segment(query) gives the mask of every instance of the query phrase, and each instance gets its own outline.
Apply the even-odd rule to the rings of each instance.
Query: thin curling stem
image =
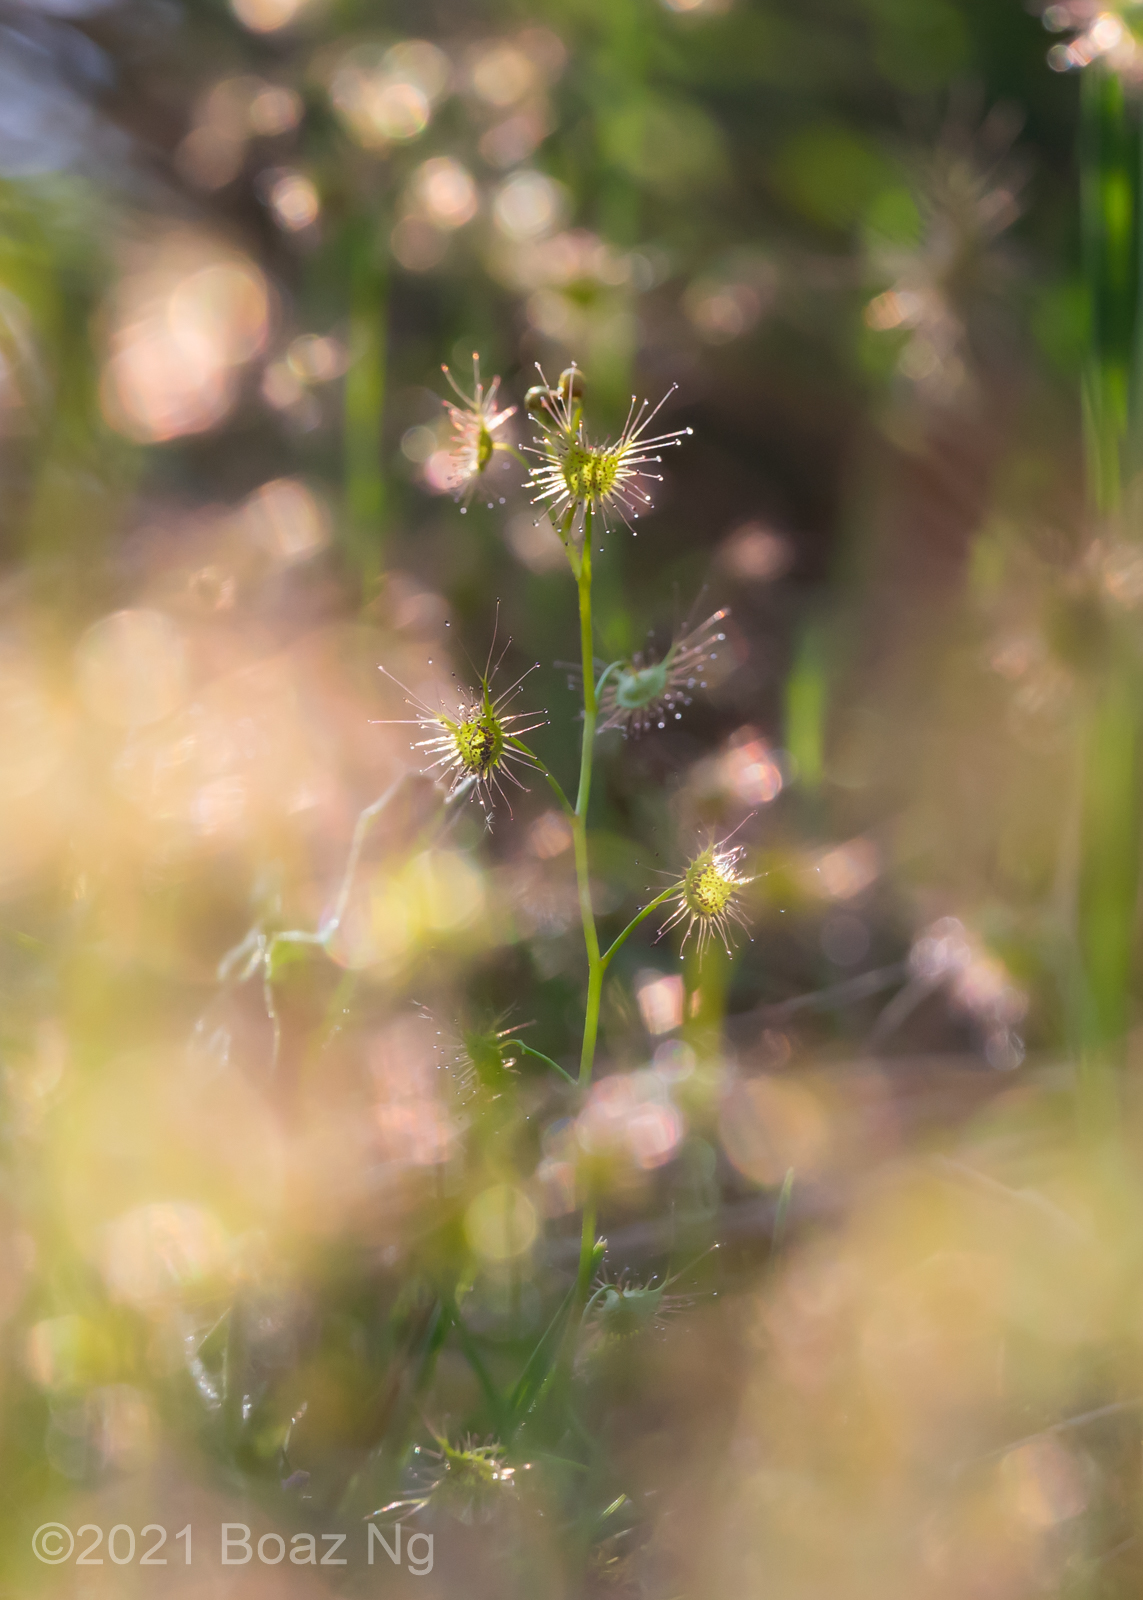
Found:
[[[570,1084],[575,1084],[576,1080],[549,1056],[518,1040],[515,1047],[519,1049],[523,1055],[530,1057],[544,1063]]]

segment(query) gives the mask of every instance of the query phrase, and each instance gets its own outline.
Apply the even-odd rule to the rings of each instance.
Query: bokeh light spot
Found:
[[[170,714],[183,699],[187,685],[187,662],[182,636],[170,618],[151,610],[123,610],[104,618],[87,630],[77,646],[76,657],[80,691],[89,710],[105,722],[122,727],[143,727]]]
[[[321,201],[315,184],[305,174],[292,170],[284,170],[277,173],[267,187],[267,201],[276,222],[288,232],[299,232],[315,223],[321,211]]]
[[[651,1069],[609,1076],[593,1086],[588,1103],[576,1124],[576,1138],[582,1150],[590,1156],[607,1161],[617,1161],[645,1171],[661,1166],[674,1156],[686,1129],[681,1111],[670,1101],[664,1077]]]
[[[341,58],[330,79],[330,93],[333,104],[358,142],[366,148],[382,149],[389,143],[414,139],[427,128],[434,103],[445,90],[452,70],[446,54],[427,41],[409,40],[383,51],[375,43],[352,46]]]
[[[802,1084],[770,1076],[760,1076],[735,1082],[725,1097],[720,1114],[720,1130],[726,1154],[737,1170],[752,1181],[766,1188],[780,1185],[791,1167],[800,1181],[811,1180],[820,1170],[826,1153],[828,1129],[823,1110],[814,1094]]]
[[[438,435],[433,429],[424,425],[413,425],[402,436],[400,449],[405,458],[416,465],[423,466],[438,448]]]
[[[528,841],[530,851],[541,860],[550,860],[571,848],[573,841],[572,830],[563,813],[553,809],[545,812],[534,822],[529,830]]]
[[[290,343],[286,357],[287,364],[293,373],[305,382],[319,384],[331,381],[344,373],[350,364],[350,353],[341,341],[331,336],[305,334],[297,337]]]
[[[266,137],[278,136],[298,127],[305,108],[301,97],[296,91],[280,85],[267,85],[256,93],[250,104],[248,116],[251,132]]]
[[[105,1343],[96,1324],[81,1315],[69,1314],[41,1320],[29,1329],[25,1344],[25,1366],[34,1381],[45,1389],[72,1388],[91,1382],[105,1363]]]
[[[102,1255],[104,1278],[113,1297],[143,1307],[190,1288],[195,1288],[218,1276],[226,1265],[229,1246],[226,1232],[212,1212],[186,1203],[161,1203],[142,1206],[121,1216],[106,1228]]]
[[[259,268],[245,256],[223,252],[207,238],[174,233],[141,253],[141,268],[123,276],[117,292],[101,391],[104,412],[111,426],[139,440],[158,441],[205,430],[219,423],[230,409],[237,391],[234,370],[262,350],[269,333],[270,301],[267,284]]]
[[[663,975],[647,970],[636,977],[636,995],[640,1013],[646,1030],[653,1035],[660,1035],[674,1030],[682,1025],[685,990],[682,977],[677,974]]]
[[[286,478],[275,480],[262,486],[244,504],[239,513],[240,520],[256,544],[282,562],[291,563],[310,558],[329,542],[331,527],[328,512],[307,486],[298,480]]]
[[[789,540],[755,519],[731,531],[719,549],[719,563],[736,577],[756,582],[771,582],[783,576],[793,564],[794,553]]]
[[[390,236],[390,245],[394,255],[400,265],[411,271],[426,271],[436,266],[443,260],[448,244],[448,234],[427,219],[414,215],[403,218],[394,228]]]
[[[524,97],[535,86],[538,77],[537,66],[524,51],[508,42],[499,42],[479,53],[473,63],[470,73],[471,83],[478,96],[489,104],[499,108],[511,106]]]
[[[757,323],[763,307],[763,299],[758,289],[750,284],[700,279],[688,288],[683,299],[683,306],[689,320],[704,340],[712,344],[728,343],[748,331]]]
[[[874,841],[864,838],[856,838],[822,854],[810,868],[807,875],[807,884],[823,897],[841,900],[853,899],[872,884],[881,873],[880,853]]]
[[[253,33],[271,33],[286,27],[295,21],[307,7],[309,0],[230,0],[232,10],[239,21]]]
[[[505,531],[505,538],[514,556],[530,571],[537,573],[561,570],[566,566],[567,558],[565,550],[546,514],[538,518],[533,511],[522,511],[510,518]]]
[[[267,366],[263,374],[259,390],[266,403],[277,410],[287,410],[305,399],[307,392],[305,386],[286,361],[276,361]]]
[[[423,163],[414,174],[411,189],[414,200],[437,226],[447,229],[460,228],[475,215],[478,207],[478,196],[475,182],[466,168],[451,157],[434,157]]]
[[[268,293],[264,277],[252,262],[236,260],[211,264],[176,283],[170,295],[167,310],[168,325],[176,344],[194,360],[201,361],[221,357],[229,366],[243,363],[262,350],[268,327]]]
[[[499,188],[494,201],[493,212],[496,225],[509,240],[522,241],[540,238],[559,225],[565,208],[564,190],[555,181],[536,171],[523,171],[512,176]]]
[[[485,1190],[469,1206],[465,1214],[464,1229],[469,1245],[476,1254],[493,1263],[506,1262],[528,1251],[536,1237],[539,1224],[535,1206],[523,1190],[511,1184],[496,1184]]]
[[[722,761],[722,782],[724,789],[749,805],[758,806],[769,804],[778,797],[784,786],[783,771],[770,746],[754,729],[748,726],[735,735]]]
[[[1042,1435],[1009,1452],[1001,1461],[1000,1471],[1017,1515],[1034,1528],[1047,1529],[1078,1516],[1087,1508],[1088,1500],[1080,1465],[1075,1458],[1059,1441]]]

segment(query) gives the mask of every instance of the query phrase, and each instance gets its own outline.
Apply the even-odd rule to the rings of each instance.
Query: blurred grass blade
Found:
[[[794,1167],[787,1169],[778,1197],[771,1236],[771,1258],[777,1257],[783,1245],[794,1184]]]
[[[1089,1134],[1099,1136],[1117,1123],[1117,1074],[1127,1028],[1139,874],[1139,676],[1114,618],[1105,623],[1082,755],[1084,766],[1081,849],[1077,902],[1079,1095],[1080,1120]],[[1098,65],[1082,74],[1080,152],[1084,268],[1091,305],[1091,344],[1084,385],[1088,498],[1112,539],[1136,538],[1138,532],[1124,515],[1124,487],[1139,459],[1140,404],[1139,333],[1140,128],[1138,107],[1114,72]]]
[[[344,456],[348,551],[359,573],[367,598],[375,590],[381,570],[381,545],[385,507],[385,489],[382,465],[382,430],[386,380],[388,296],[387,274],[370,220],[354,223],[347,231],[350,302],[350,347],[353,359],[346,374],[344,398]]]
[[[1081,88],[1081,201],[1084,265],[1091,305],[1092,351],[1085,380],[1084,409],[1086,427],[1089,489],[1094,506],[1103,513],[1117,512],[1122,501],[1123,471],[1122,447],[1126,439],[1131,406],[1130,383],[1135,357],[1137,270],[1138,144],[1133,124],[1137,119],[1118,75],[1096,65],[1083,73]]]
[[[577,1286],[573,1284],[532,1353],[518,1382],[509,1399],[505,1431],[510,1434],[518,1429],[539,1395],[558,1358],[563,1342],[563,1334],[576,1301]]]
[[[481,1387],[492,1418],[495,1433],[499,1436],[504,1432],[505,1410],[504,1401],[492,1380],[483,1362],[455,1301],[450,1299],[447,1305],[448,1315],[455,1330],[462,1353]]]
[[[786,690],[786,745],[795,763],[799,782],[810,791],[821,785],[824,769],[824,727],[827,699],[826,673],[822,643],[817,629],[811,626],[805,632]]]

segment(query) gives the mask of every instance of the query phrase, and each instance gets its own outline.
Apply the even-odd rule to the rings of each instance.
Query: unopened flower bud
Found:
[[[558,391],[561,398],[565,401],[582,401],[585,391],[585,379],[582,370],[574,365],[565,369],[560,375],[558,382]]]
[[[530,415],[538,417],[550,411],[552,403],[555,397],[554,392],[549,387],[542,385],[537,385],[528,389],[524,397],[524,408]]]

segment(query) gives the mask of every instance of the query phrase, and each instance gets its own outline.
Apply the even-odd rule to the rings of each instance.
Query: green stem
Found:
[[[521,1041],[517,1041],[516,1046],[522,1053],[544,1063],[570,1084],[575,1084],[577,1080],[550,1057]]]
[[[585,1307],[590,1297],[592,1267],[595,1259],[595,1233],[596,1211],[594,1202],[589,1202],[584,1209],[581,1237],[581,1249],[576,1289],[576,1304],[581,1308]],[[570,1324],[574,1327],[575,1317]]]
[[[593,517],[589,504],[584,513],[583,547],[577,572],[583,678],[584,712],[579,786],[572,825],[578,891],[588,962],[588,984],[579,1075],[581,1091],[591,1085],[605,965],[601,958],[591,894],[586,826],[590,798],[597,706],[591,598]],[[584,1208],[575,1304],[581,1309],[588,1299],[595,1248],[596,1207],[590,1200]],[[578,1319],[573,1315],[569,1326],[574,1329]]]
[[[625,664],[623,660],[617,660],[609,664],[604,670],[596,684],[595,691],[597,702],[602,694],[602,691],[607,680],[613,672],[622,668]]]
[[[331,916],[322,924],[318,941],[324,945],[329,943],[340,926],[350,899],[355,876],[366,837],[377,817],[386,809],[405,781],[403,774],[374,802],[362,810],[357,819],[343,877]]]
[[[568,817],[573,819],[576,813],[562,786],[534,751],[519,739],[509,736],[507,742],[529,758],[544,777],[552,789]]]
[[[585,515],[583,552],[579,564],[578,583],[581,647],[583,670],[585,722],[581,755],[580,781],[576,807],[577,813],[586,816],[591,784],[593,737],[598,705],[594,672],[594,647],[591,602],[592,565],[591,560],[592,512],[588,505]]]
[[[578,582],[581,576],[582,565],[572,537],[572,528],[577,502],[572,501],[556,531],[558,536],[563,544],[570,563],[573,574]]]
[[[579,785],[572,826],[579,900],[589,969],[589,979],[579,1077],[581,1087],[587,1088],[591,1080],[598,1027],[603,971],[591,895],[586,826],[590,797],[595,729],[598,710],[594,672],[594,648],[591,602],[592,563],[591,559],[592,511],[589,505],[585,508],[583,546],[577,577],[583,674],[584,714]]]
[[[655,909],[679,892],[680,885],[676,884],[663,891],[644,907],[640,911],[616,938],[601,959],[601,966],[605,971],[613,957],[634,929]]]
[[[603,967],[597,945],[589,970],[589,978],[579,1076],[578,1081],[580,1087],[585,1089],[590,1085],[594,1061],[594,1053],[597,1039],[603,975]]]
[[[528,461],[518,449],[505,441],[496,441],[493,445],[493,451],[507,453],[513,457],[530,473],[531,467]]]

